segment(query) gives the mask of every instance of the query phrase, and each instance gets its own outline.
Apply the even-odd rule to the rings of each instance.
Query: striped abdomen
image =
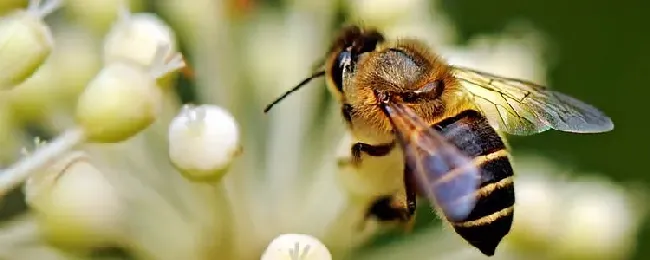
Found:
[[[507,156],[508,154],[504,142],[494,129],[489,124],[484,116],[475,111],[466,110],[453,117],[447,118],[433,127],[458,147],[460,151],[472,158],[480,170],[480,189],[475,192],[476,204],[474,208],[465,220],[451,223],[456,232],[471,244],[477,248],[484,254],[491,256],[503,237],[509,232],[513,219],[513,209],[515,198],[513,180],[513,170]]]

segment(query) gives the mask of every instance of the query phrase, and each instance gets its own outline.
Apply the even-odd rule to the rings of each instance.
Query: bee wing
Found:
[[[478,168],[470,158],[460,152],[456,146],[447,141],[442,135],[429,126],[411,110],[402,104],[388,103],[382,104],[382,108],[389,118],[403,150],[406,170],[404,174],[413,174],[419,192],[432,202],[432,207],[436,208],[451,221],[460,221],[466,218],[474,208],[475,202],[474,192],[478,189],[480,177]]]
[[[550,90],[543,86],[517,79],[507,78],[458,66],[450,66],[453,73],[470,95],[477,106],[487,117],[493,126],[499,130],[515,135],[530,135],[552,129],[568,132],[583,133],[593,133],[610,131],[614,127],[610,118],[593,106],[562,93]]]

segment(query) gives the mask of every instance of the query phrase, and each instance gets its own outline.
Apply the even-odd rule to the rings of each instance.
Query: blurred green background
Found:
[[[631,0],[624,1],[580,0],[571,1],[461,0],[439,0],[428,6],[434,14],[442,13],[449,18],[457,37],[451,45],[464,46],[477,36],[500,35],[514,23],[528,24],[543,36],[545,45],[541,57],[546,73],[543,77],[549,86],[594,105],[611,117],[615,125],[615,131],[603,134],[581,135],[550,131],[530,137],[509,137],[515,155],[542,155],[578,174],[595,174],[622,186],[650,188],[650,178],[645,163],[650,157],[650,140],[644,127],[646,98],[649,94],[645,78],[650,72],[650,38],[645,35],[650,21],[647,17],[650,3]],[[273,67],[288,67],[287,71],[308,64],[308,60],[319,57],[333,35],[341,25],[350,21],[350,7],[355,0],[339,1],[323,10],[329,18],[314,18],[305,24],[329,23],[310,27],[324,28],[324,31],[298,33],[302,29],[282,27],[288,21],[300,22],[306,13],[320,11],[305,1],[256,0],[188,1],[203,4],[214,3],[225,10],[214,11],[216,17],[208,10],[195,16],[173,10],[178,1],[146,0],[135,8],[138,12],[155,12],[176,31],[180,49],[191,66],[197,66],[197,77],[205,77],[202,83],[182,76],[178,77],[174,89],[180,103],[216,103],[233,111],[249,139],[244,141],[247,152],[257,164],[248,168],[239,167],[235,171],[260,175],[270,172],[269,151],[284,152],[285,147],[273,148],[268,139],[273,138],[268,116],[261,113],[263,106],[275,96],[305,76],[309,69],[285,72]],[[314,135],[327,137],[305,145],[309,160],[319,156],[320,149],[333,139],[327,131],[333,129],[322,122],[338,108],[320,80],[311,88],[314,103],[305,102],[316,111],[306,124],[311,135],[299,136],[305,140]],[[282,56],[287,50],[279,50],[277,55],[268,51],[268,46],[281,45],[268,39],[280,40],[258,28],[275,29],[275,33],[293,37],[286,41],[296,40],[295,52],[303,54],[311,49],[315,53],[309,57]],[[16,191],[7,197],[0,214],[6,220],[26,211],[22,191]],[[633,259],[645,259],[650,256],[650,222],[643,218]],[[405,236],[391,232],[359,250],[363,259],[375,259],[363,254],[394,243]],[[427,207],[421,207],[417,233],[426,234],[440,223]],[[74,14],[67,16],[57,13],[48,20],[64,29],[72,23],[93,21],[93,17]],[[31,122],[23,126],[29,136],[53,137],[58,133],[50,127]],[[154,146],[146,146],[143,151],[156,155],[151,163],[157,165],[165,159],[164,148],[157,142]],[[97,47],[107,28],[104,20],[89,26]],[[157,131],[166,132],[166,124],[174,113],[170,111],[160,124],[153,127]],[[175,171],[165,163],[160,174],[153,178],[166,178]],[[102,250],[101,255],[118,256],[126,250]],[[265,244],[268,234],[264,234],[255,245],[253,253]],[[314,163],[300,162],[303,171],[315,168]],[[290,114],[285,113],[283,118],[277,116],[273,120],[291,122]],[[400,5],[401,1],[374,1],[384,5]],[[170,194],[168,187],[151,185]],[[26,1],[11,0],[19,6]],[[199,29],[190,25],[206,25]],[[224,60],[211,61],[214,56]],[[311,44],[304,48],[299,43]],[[560,210],[552,213],[561,216]],[[173,190],[180,194],[187,191]],[[271,174],[266,181],[274,179]]]

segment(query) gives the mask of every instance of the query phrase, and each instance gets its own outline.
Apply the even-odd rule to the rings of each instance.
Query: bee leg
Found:
[[[417,185],[416,181],[414,177],[415,176],[408,165],[405,165],[404,170],[403,179],[404,177],[404,184],[406,196],[406,200],[407,208],[412,216],[415,214],[416,206],[416,199],[417,195],[416,193],[417,189]]]
[[[348,125],[351,125],[353,111],[353,107],[349,104],[343,104],[341,108],[341,113],[345,121]]]
[[[409,220],[404,223],[403,228],[405,233],[410,233],[413,231],[415,224],[416,215],[411,215]]]
[[[352,157],[351,160],[351,164],[356,167],[360,165],[362,160],[362,156],[365,154],[376,157],[381,156],[385,156],[389,154],[396,143],[392,142],[391,143],[372,145],[365,143],[356,143],[352,145],[351,149],[351,153]]]
[[[415,180],[414,175],[409,167],[405,164],[404,171],[404,183],[406,199],[406,208],[408,212],[409,219],[405,224],[405,228],[406,232],[411,232],[414,226],[415,222],[416,198],[416,189],[417,189]]]
[[[366,213],[364,223],[370,219],[374,219],[380,222],[387,223],[394,223],[401,227],[405,234],[413,231],[415,220],[414,208],[410,210],[403,199],[398,199],[396,195],[386,195],[378,198],[369,208]]]
[[[373,204],[369,208],[366,213],[366,219],[373,217],[379,221],[384,222],[396,221],[405,222],[410,220],[410,215],[407,209],[402,205],[397,205],[397,201],[393,195],[384,195],[386,196],[381,196],[375,200]]]

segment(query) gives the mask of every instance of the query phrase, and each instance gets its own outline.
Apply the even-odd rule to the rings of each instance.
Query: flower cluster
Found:
[[[450,230],[431,225],[419,227],[409,236],[388,236],[389,243],[374,243],[384,227],[373,221],[364,223],[364,213],[377,188],[372,179],[336,165],[340,157],[349,156],[350,136],[345,133],[337,109],[316,110],[322,97],[318,87],[308,88],[282,103],[270,116],[261,112],[266,102],[304,76],[327,47],[329,27],[339,8],[345,8],[352,18],[380,28],[390,36],[418,36],[435,45],[450,62],[542,82],[544,71],[538,56],[541,40],[533,34],[515,39],[507,34],[476,39],[464,47],[456,47],[453,25],[435,10],[435,1],[410,0],[398,5],[386,0],[348,1],[341,7],[331,1],[292,1],[281,11],[271,12],[251,1],[157,0],[150,10],[145,0],[30,0],[26,8],[20,1],[11,0],[0,3],[0,193],[4,200],[21,185],[28,210],[0,226],[0,259],[89,259],[116,251],[136,259],[288,259],[297,260],[435,258],[475,259],[480,255]],[[552,174],[564,168],[544,159],[516,156],[517,222],[494,258],[520,258],[547,253],[552,259],[623,259],[633,250],[635,232],[645,210],[637,210],[635,196],[621,185],[604,180],[564,179]],[[178,74],[192,63],[192,84],[177,83]],[[54,138],[35,138],[33,127],[40,134]],[[249,20],[235,26],[244,16]]]

